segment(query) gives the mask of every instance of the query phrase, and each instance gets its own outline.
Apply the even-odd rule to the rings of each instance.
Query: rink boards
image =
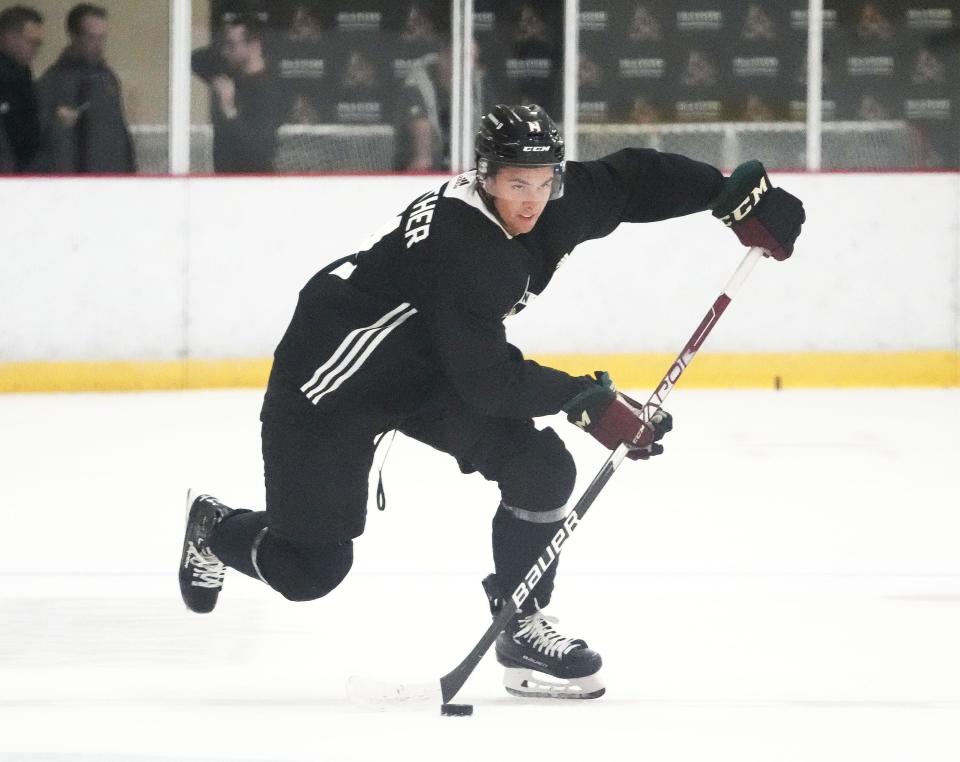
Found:
[[[770,388],[921,387],[946,388],[960,385],[960,361],[956,352],[788,353],[711,353],[704,351],[684,376],[683,383],[686,388]],[[33,362],[0,364],[0,391],[19,392],[157,390],[264,387],[270,370],[270,359],[200,360],[173,361]],[[653,388],[670,365],[674,357],[663,352],[632,355],[536,355],[530,359],[578,375],[605,368],[623,388]]]
[[[292,313],[299,288],[325,263],[363,247],[363,239],[416,195],[444,181],[440,176],[358,176],[229,178],[17,179],[0,181],[0,202],[9,221],[0,268],[0,391],[159,389],[263,385],[271,353]],[[956,173],[778,174],[772,179],[804,199],[809,218],[794,257],[786,263],[762,262],[683,383],[702,387],[903,386],[956,386],[960,381],[960,176]],[[608,368],[621,385],[640,387],[655,383],[723,285],[742,253],[738,242],[707,213],[651,225],[624,225],[608,238],[583,244],[564,264],[549,287],[527,310],[507,321],[508,337],[533,358],[577,372]]]

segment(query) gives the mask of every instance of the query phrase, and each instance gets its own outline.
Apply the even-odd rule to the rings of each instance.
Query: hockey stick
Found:
[[[482,658],[539,582],[543,574],[551,565],[596,498],[628,453],[628,446],[622,443],[609,457],[569,513],[549,544],[541,554],[477,643],[461,663],[438,680],[418,684],[386,683],[353,676],[348,680],[347,694],[356,700],[414,702],[442,700],[445,705],[457,694]],[[760,247],[750,249],[727,284],[643,407],[644,420],[648,421],[652,410],[660,407],[764,252]]]

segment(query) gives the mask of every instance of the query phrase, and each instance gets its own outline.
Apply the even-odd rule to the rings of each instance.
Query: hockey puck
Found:
[[[473,713],[473,705],[467,704],[452,704],[446,703],[441,705],[441,715],[446,716],[471,716]]]

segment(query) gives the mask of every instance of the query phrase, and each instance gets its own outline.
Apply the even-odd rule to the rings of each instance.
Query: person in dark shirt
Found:
[[[395,137],[394,168],[399,171],[448,171],[450,166],[450,144],[452,81],[452,49],[448,40],[435,52],[427,53],[413,63],[398,93],[395,108]],[[478,45],[475,40],[473,47],[473,81],[468,90],[472,103],[473,113],[480,113],[486,73],[479,67]]]
[[[43,41],[43,17],[35,10],[22,6],[13,6],[0,12],[0,173],[23,173],[29,169],[40,146],[40,122],[31,64]]]
[[[137,169],[134,147],[124,112],[120,81],[105,61],[105,51],[109,28],[106,9],[88,4],[81,4],[72,8],[67,17],[66,26],[70,42],[59,58],[43,75],[38,82],[38,92],[45,144],[42,149],[39,168],[44,171],[56,173],[134,173]]]
[[[206,82],[211,90],[212,119],[214,131],[213,157],[214,169],[216,173],[272,173],[275,167],[276,133],[283,116],[283,92],[276,79],[268,70],[264,55],[262,26],[255,17],[239,16],[226,22],[222,31],[222,39],[219,49],[205,48],[194,51],[192,61],[193,72]]]
[[[397,115],[395,131],[395,169],[402,171],[431,171],[449,169],[450,153],[450,123],[452,67],[450,46],[446,45],[439,52],[425,55],[412,67],[397,97],[396,110]]]
[[[540,106],[497,106],[482,119],[476,143],[477,167],[418,197],[370,239],[364,249],[321,270],[302,289],[292,320],[277,348],[261,414],[267,511],[234,511],[210,496],[188,493],[189,514],[180,567],[181,592],[188,608],[203,613],[215,607],[226,566],[260,579],[292,601],[314,600],[336,589],[352,567],[353,541],[364,531],[368,480],[377,437],[393,429],[454,457],[464,473],[478,472],[499,485],[500,497],[493,519],[493,573],[483,583],[494,615],[511,595],[520,609],[496,642],[496,657],[507,669],[507,690],[535,697],[595,698],[605,691],[597,675],[602,660],[583,640],[560,635],[540,610],[549,603],[558,563],[544,551],[563,529],[576,476],[575,464],[556,431],[536,427],[533,419],[561,412],[610,450],[627,443],[631,459],[645,459],[663,452],[658,442],[673,426],[669,413],[655,409],[646,424],[638,405],[615,390],[607,373],[578,377],[532,362],[507,341],[503,321],[522,310],[547,287],[561,263],[580,243],[609,235],[622,223],[650,223],[709,210],[733,230],[744,245],[762,247],[778,260],[789,257],[805,217],[801,201],[771,184],[759,162],[746,162],[727,178],[708,164],[648,149],[625,149],[595,161],[564,161],[564,142],[550,116]],[[517,601],[519,586],[535,570],[540,581],[529,595]],[[530,667],[564,683],[548,685],[529,677]],[[347,280],[332,271],[349,260],[356,266]]]

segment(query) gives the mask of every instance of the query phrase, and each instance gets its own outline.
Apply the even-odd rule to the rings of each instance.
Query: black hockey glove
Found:
[[[658,408],[645,425],[643,420],[641,404],[617,392],[608,373],[596,370],[594,383],[564,405],[562,409],[567,413],[568,420],[586,431],[610,450],[615,450],[622,442],[631,446],[627,456],[634,460],[644,460],[662,453],[664,448],[657,442],[672,429],[672,415]]]
[[[802,202],[794,196],[780,188],[773,187],[760,161],[753,160],[739,165],[725,183],[721,192],[711,204],[712,214],[730,227],[744,245],[763,247],[775,260],[783,261],[791,255],[802,225],[806,218]]]

